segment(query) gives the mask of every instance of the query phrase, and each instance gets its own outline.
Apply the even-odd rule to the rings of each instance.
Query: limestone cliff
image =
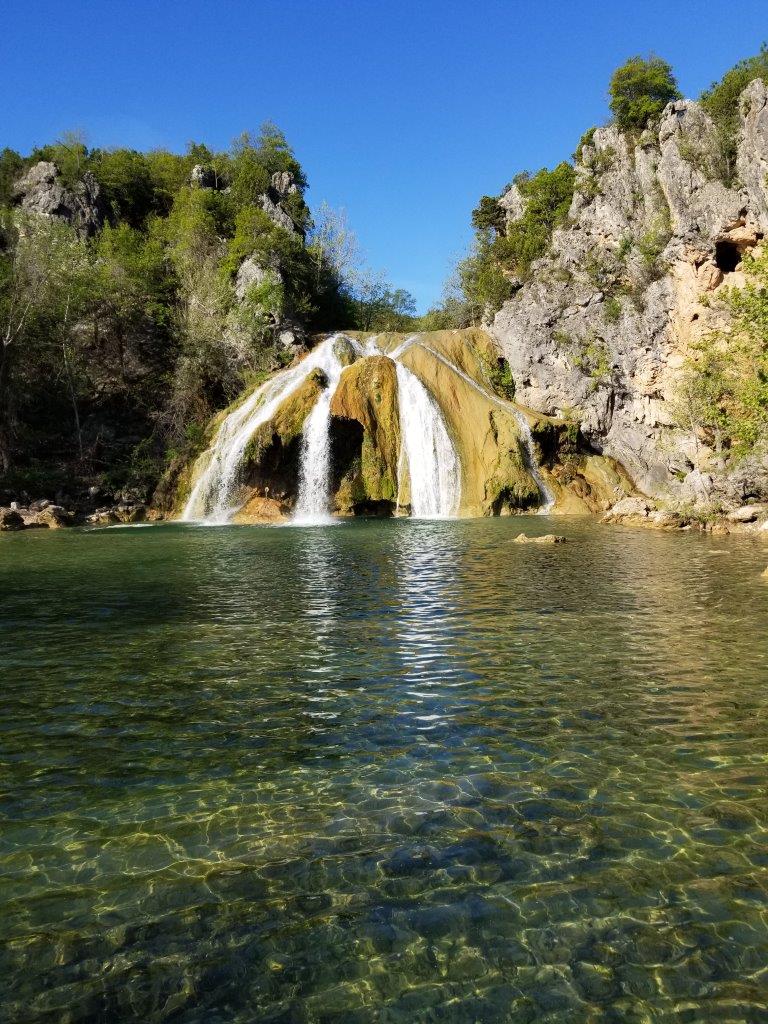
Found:
[[[740,266],[743,254],[760,243],[768,228],[768,86],[754,80],[741,96],[736,181],[724,184],[714,125],[699,104],[685,99],[667,105],[657,128],[634,141],[613,126],[599,128],[578,155],[576,188],[566,225],[554,232],[550,254],[533,264],[530,275],[498,312],[489,329],[512,369],[518,401],[535,411],[576,421],[591,448],[620,462],[639,490],[652,497],[688,501],[715,496],[733,502],[768,493],[768,465],[758,455],[727,471],[697,437],[680,426],[674,407],[681,368],[692,346],[710,330],[729,328],[716,299],[725,287],[744,284]],[[514,186],[499,201],[510,223],[521,215],[525,200]]]

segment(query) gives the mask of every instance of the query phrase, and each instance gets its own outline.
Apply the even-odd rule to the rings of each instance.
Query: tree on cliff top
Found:
[[[667,104],[681,96],[670,65],[660,57],[652,55],[646,59],[640,56],[632,57],[613,73],[609,86],[610,108],[620,129],[624,131],[640,131],[646,127],[651,119],[659,115]]]

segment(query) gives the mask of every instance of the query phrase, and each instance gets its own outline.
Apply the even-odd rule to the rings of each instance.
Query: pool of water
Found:
[[[166,527],[25,533],[0,540],[0,1020],[19,1022],[143,1021],[300,1024],[399,1024],[403,1022],[765,1022],[768,1017],[768,587],[761,578],[768,543],[603,527],[581,520],[530,519],[457,522],[370,521],[307,529]],[[566,532],[570,543],[555,547],[514,545],[521,530]]]

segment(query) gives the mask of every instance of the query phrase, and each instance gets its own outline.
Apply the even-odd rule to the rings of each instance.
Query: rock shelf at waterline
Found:
[[[339,515],[401,515],[432,519],[508,514],[536,511],[599,511],[632,491],[616,466],[598,456],[584,456],[582,472],[564,484],[550,466],[567,425],[555,419],[536,416],[495,394],[490,371],[496,358],[490,338],[479,330],[432,332],[415,336],[333,334],[321,341],[305,357],[246,394],[210,426],[210,445],[183,474],[176,495],[177,518],[208,523],[286,521],[312,525],[326,523]]]

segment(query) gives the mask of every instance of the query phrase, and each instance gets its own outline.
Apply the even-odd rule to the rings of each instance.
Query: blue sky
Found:
[[[553,164],[571,153],[584,129],[607,118],[606,87],[612,70],[629,55],[654,51],[672,62],[685,95],[695,95],[737,60],[756,51],[768,34],[766,1],[608,0],[475,0],[471,3],[454,0],[183,0],[4,0],[0,52],[0,143],[25,151],[72,128],[84,128],[90,145],[183,148],[190,138],[224,149],[234,136],[270,117],[284,129],[308,173],[310,204],[344,207],[372,266],[387,270],[394,284],[412,290],[422,309],[438,298],[445,275],[470,240],[469,215],[481,193],[497,193],[518,170]]]

